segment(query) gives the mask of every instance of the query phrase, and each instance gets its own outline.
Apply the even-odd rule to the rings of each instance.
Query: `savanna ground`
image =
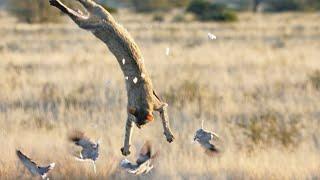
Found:
[[[239,22],[225,24],[213,23],[161,23],[153,22],[146,16],[126,14],[115,15],[135,38],[142,50],[147,68],[151,74],[155,88],[158,92],[169,104],[169,113],[172,127],[177,139],[171,144],[166,142],[159,117],[141,130],[134,130],[132,152],[128,159],[132,159],[145,140],[151,140],[155,150],[159,150],[160,155],[153,170],[150,174],[138,177],[129,175],[117,166],[122,158],[120,151],[122,145],[126,115],[126,96],[123,76],[115,59],[105,46],[88,32],[81,30],[67,19],[65,24],[33,25],[18,23],[3,13],[0,18],[0,145],[0,179],[31,178],[16,158],[15,149],[20,149],[42,165],[54,161],[57,165],[50,175],[50,179],[128,179],[269,179],[320,179],[320,73],[316,73],[320,68],[320,14],[267,14],[263,15],[241,14]],[[67,134],[74,129],[84,130],[93,139],[103,138],[101,156],[97,163],[97,175],[94,174],[90,164],[76,162],[71,155],[77,150],[67,139]],[[205,127],[218,133],[222,141],[218,143],[223,152],[218,156],[212,157],[205,155],[199,145],[192,142],[194,132],[201,126],[201,120],[205,120]],[[215,34],[218,39],[213,41],[208,39],[207,32]],[[165,53],[167,46],[172,50],[168,57]]]

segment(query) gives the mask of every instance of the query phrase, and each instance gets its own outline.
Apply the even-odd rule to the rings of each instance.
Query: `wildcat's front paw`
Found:
[[[127,156],[131,153],[129,149],[130,149],[130,146],[125,147],[127,146],[121,148],[122,155]]]
[[[59,5],[58,4],[57,0],[49,0],[50,5],[55,6]]]
[[[173,142],[174,138],[175,139],[174,135],[170,132],[164,132],[164,136],[165,135],[167,140],[169,143]]]

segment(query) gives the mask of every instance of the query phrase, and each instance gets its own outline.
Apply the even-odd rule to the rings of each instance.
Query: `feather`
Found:
[[[153,170],[152,160],[157,157],[159,153],[158,152],[152,155],[151,147],[151,143],[148,141],[146,141],[142,147],[139,154],[137,161],[136,159],[136,164],[131,163],[129,160],[125,159],[120,162],[120,166],[124,169],[129,173],[137,175],[144,174],[148,173],[152,168]]]
[[[40,175],[44,180],[47,176],[47,173],[55,167],[55,163],[52,163],[45,167],[43,167],[39,166],[28,157],[21,152],[20,150],[16,150],[16,153],[19,159],[29,171],[32,175]]]

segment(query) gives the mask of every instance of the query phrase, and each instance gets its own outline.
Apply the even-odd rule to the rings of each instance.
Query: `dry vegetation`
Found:
[[[241,15],[239,22],[230,24],[200,23],[179,24],[147,22],[151,18],[121,13],[118,18],[135,37],[143,52],[156,89],[170,105],[170,115],[173,129],[176,135],[176,141],[169,145],[165,140],[159,118],[154,122],[140,130],[135,130],[133,144],[137,150],[146,139],[153,140],[155,149],[160,149],[161,155],[152,173],[138,178],[146,179],[320,179],[320,73],[320,33],[319,14]],[[19,148],[42,164],[54,161],[58,164],[51,175],[51,179],[103,179],[107,177],[120,179],[133,178],[118,168],[121,157],[120,148],[122,144],[126,114],[126,97],[123,77],[114,58],[104,45],[87,32],[81,30],[68,20],[67,24],[53,25],[34,25],[20,24],[3,14],[0,18],[1,27],[0,58],[0,155],[0,179],[14,179],[27,175],[15,156],[15,149]],[[66,141],[66,136],[71,129],[82,129],[95,139],[101,137],[103,142],[101,157],[97,165],[98,174],[94,176],[90,164],[75,162],[70,155],[76,149]],[[198,145],[192,144],[192,136],[204,118],[207,129],[215,130],[223,139],[223,153],[217,157],[207,157]],[[207,32],[213,32],[219,39],[213,41],[208,40]],[[165,47],[171,47],[171,56],[165,55]]]

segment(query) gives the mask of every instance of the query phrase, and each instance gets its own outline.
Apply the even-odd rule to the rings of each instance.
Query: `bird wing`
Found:
[[[136,169],[137,166],[132,164],[128,159],[124,159],[120,162],[120,166],[125,169],[130,170]]]
[[[216,142],[219,141],[220,141],[220,139],[219,135],[218,135],[214,132],[209,132],[210,134],[210,138],[209,142],[212,146],[210,148],[212,151],[217,152],[218,152],[218,149],[216,147]]]
[[[20,150],[16,150],[16,153],[18,157],[20,160],[31,173],[35,173],[34,170],[38,169],[38,168],[37,164],[30,159],[30,158],[23,154]]]
[[[133,174],[138,175],[145,173],[147,173],[154,167],[151,165],[151,161],[150,159],[146,161],[139,165],[136,169],[129,171],[128,172]]]
[[[203,144],[203,147],[206,151],[207,152],[215,153],[219,153],[219,149],[214,145],[210,143],[207,143]]]
[[[98,146],[94,147],[94,144],[93,146],[89,146],[83,147],[83,150],[81,152],[81,156],[79,156],[83,159],[89,159],[94,160],[94,161],[98,159],[99,155],[99,148]]]
[[[83,148],[90,148],[96,146],[96,144],[90,140],[86,138],[85,139],[81,139],[75,143],[77,144],[75,145],[78,145],[82,147]]]
[[[127,170],[127,172],[135,175],[139,175],[143,173],[148,173],[152,168],[153,170],[153,164],[152,166],[151,161],[150,159],[144,162],[139,165],[135,165],[130,162],[129,160],[125,159],[121,161],[120,164],[121,167]]]
[[[139,165],[143,163],[149,159],[151,158],[151,143],[148,141],[146,141],[142,147],[141,149],[137,160],[136,163]]]
[[[208,149],[213,152],[219,152],[218,148],[214,145],[213,144],[209,144],[209,148]]]
[[[219,140],[220,139],[219,135],[212,131],[209,133],[211,134],[211,138],[214,139]]]
[[[47,177],[47,173],[51,170],[54,169],[55,165],[55,163],[52,163],[47,166],[45,167],[38,167],[39,171],[40,174],[43,179],[45,179]]]
[[[83,148],[89,148],[97,145],[93,142],[87,137],[86,137],[84,133],[80,131],[75,131],[69,136],[69,140],[73,142],[77,145],[82,147]]]

